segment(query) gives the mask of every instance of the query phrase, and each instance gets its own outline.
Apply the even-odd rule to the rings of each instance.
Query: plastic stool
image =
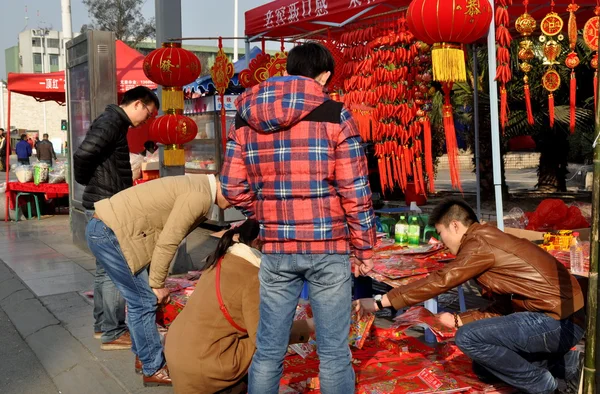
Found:
[[[40,212],[39,203],[37,195],[33,193],[21,192],[17,194],[15,204],[15,212],[16,216],[15,221],[18,222],[19,218],[19,198],[22,196],[33,196],[35,202],[37,217],[38,220],[40,220]],[[27,202],[28,215],[28,219],[32,218],[31,202],[29,199]]]
[[[434,226],[426,225],[423,232],[422,242],[425,243],[426,243],[429,241],[428,234],[432,234],[430,235],[437,239],[438,236],[437,231]]]

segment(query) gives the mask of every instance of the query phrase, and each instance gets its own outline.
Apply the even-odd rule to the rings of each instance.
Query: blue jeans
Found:
[[[92,217],[86,228],[86,238],[90,249],[98,261],[104,268],[121,293],[127,304],[129,328],[132,340],[132,350],[140,359],[143,365],[143,371],[146,376],[150,376],[164,366],[165,362],[162,345],[156,324],[156,315],[157,299],[149,285],[148,271],[144,269],[135,274],[132,273],[123,254],[114,232],[98,219]]]
[[[94,332],[102,332],[101,342],[104,343],[112,342],[128,331],[125,322],[126,317],[125,308],[125,302],[112,280],[107,275],[102,265],[96,261],[96,269],[94,283],[94,307],[93,311],[94,321]],[[85,214],[88,222],[92,219],[94,211],[86,210]]]
[[[556,378],[571,379],[576,375],[578,366],[577,352],[569,351],[581,340],[585,330],[567,319],[558,321],[540,312],[520,312],[505,316],[485,319],[466,324],[458,330],[455,340],[456,344],[474,363],[474,370],[480,375],[492,375],[498,379],[526,393],[553,393],[558,385]]]
[[[322,394],[353,394],[355,390],[355,377],[351,362],[351,355],[348,342],[351,313],[351,272],[349,256],[345,255],[307,254],[273,255],[265,254],[262,258],[259,274],[260,286],[260,319],[257,334],[256,349],[249,373],[249,394],[277,394],[283,369],[283,361],[288,345],[290,332],[295,312],[304,281],[308,282],[309,296],[316,326],[318,353],[320,360],[320,385]]]

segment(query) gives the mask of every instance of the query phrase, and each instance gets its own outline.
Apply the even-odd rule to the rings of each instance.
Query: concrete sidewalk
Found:
[[[65,394],[172,393],[172,388],[144,388],[141,377],[134,372],[134,354],[129,351],[100,351],[100,341],[93,338],[92,302],[81,293],[93,289],[93,273],[95,269],[95,261],[91,255],[72,244],[67,215],[17,222],[0,222],[0,327],[7,333],[14,333],[0,340],[0,382],[6,382],[13,391],[8,393],[30,394],[61,393]],[[216,240],[209,237],[210,231],[197,228],[188,239],[188,248],[193,261],[197,263],[212,251],[216,245]]]

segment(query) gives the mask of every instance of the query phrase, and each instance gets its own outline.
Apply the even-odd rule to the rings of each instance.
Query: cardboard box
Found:
[[[505,227],[504,231],[509,234],[532,241],[543,241],[546,231],[537,231]],[[572,232],[579,232],[579,239],[582,241],[589,241],[591,229],[589,228],[573,229]],[[490,222],[488,223],[495,226],[498,224],[495,222]]]
[[[143,162],[141,167],[142,171],[159,171],[160,169],[158,160],[153,162]]]

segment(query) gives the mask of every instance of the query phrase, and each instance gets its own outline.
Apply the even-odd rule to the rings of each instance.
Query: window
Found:
[[[35,47],[41,47],[41,38],[39,37],[33,37],[32,40],[32,46]]]
[[[47,47],[50,48],[59,48],[60,46],[60,40],[58,39],[51,38],[47,39]]]
[[[41,65],[42,63],[42,54],[40,53],[33,53],[33,61],[34,65]]]
[[[50,54],[49,57],[50,62],[50,66],[59,66],[59,55],[54,54]]]

